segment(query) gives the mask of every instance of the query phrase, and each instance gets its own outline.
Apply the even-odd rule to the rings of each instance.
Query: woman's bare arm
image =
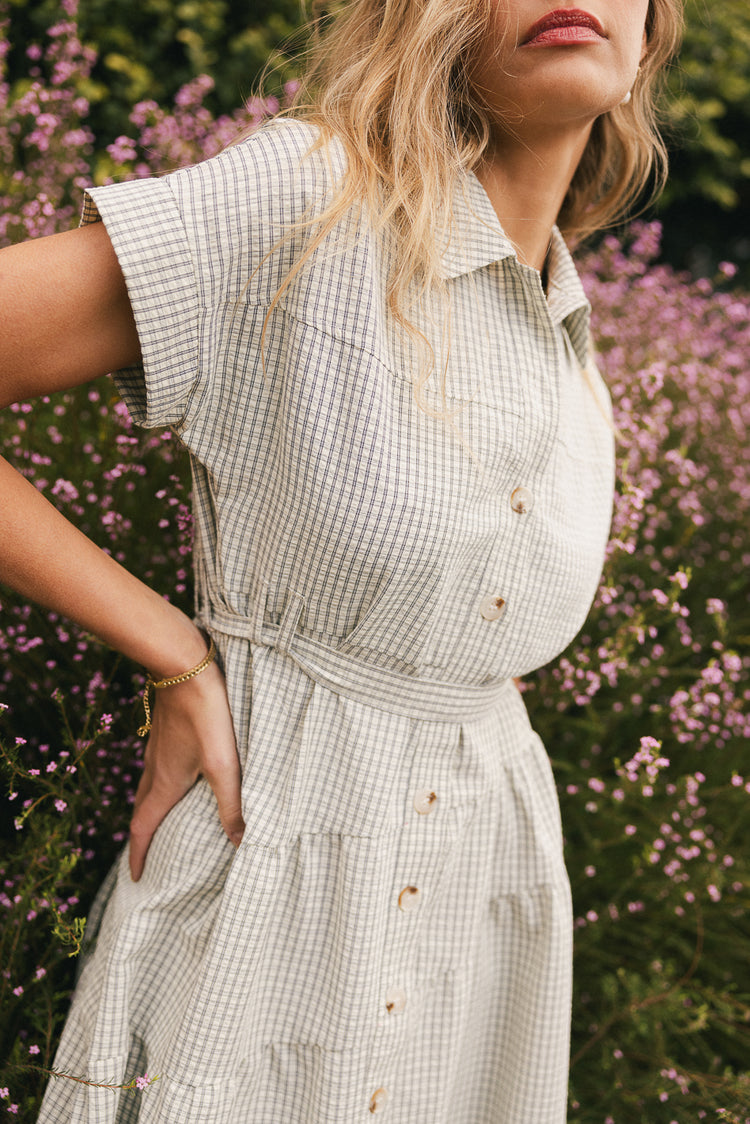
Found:
[[[141,353],[124,279],[104,226],[97,225],[0,250],[0,405],[77,385],[108,371],[136,362]],[[159,677],[177,675],[198,663],[206,652],[205,638],[189,618],[124,569],[67,521],[33,486],[0,457],[0,580],[30,599],[69,618]],[[238,763],[223,677],[214,665],[193,680],[160,692],[131,830],[131,871],[139,878],[153,832],[169,810],[202,772],[213,786],[225,832],[237,843],[242,831]]]
[[[83,383],[99,375],[136,362],[140,356],[139,343],[125,281],[104,225],[97,223],[76,230],[33,240],[0,250],[0,406]]]

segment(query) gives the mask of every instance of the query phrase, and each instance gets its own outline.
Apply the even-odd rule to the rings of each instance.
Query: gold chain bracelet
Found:
[[[213,638],[210,638],[209,649],[205,657],[193,668],[181,674],[156,681],[149,673],[144,688],[143,703],[146,720],[144,724],[139,727],[137,732],[138,736],[143,737],[151,730],[151,723],[150,692],[151,688],[160,689],[183,683],[197,676],[209,666],[215,658],[217,653]]]

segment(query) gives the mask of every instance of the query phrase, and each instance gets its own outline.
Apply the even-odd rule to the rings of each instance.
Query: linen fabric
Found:
[[[197,617],[215,638],[224,665],[242,765],[246,833],[236,852],[222,834],[211,789],[201,779],[157,831],[140,883],[130,881],[125,852],[106,882],[90,920],[90,943],[55,1065],[98,1082],[122,1082],[146,1071],[160,1079],[143,1093],[119,1093],[56,1079],[49,1085],[40,1119],[45,1124],[355,1124],[376,1114],[396,1124],[560,1124],[565,1120],[571,977],[571,911],[556,793],[548,759],[512,680],[557,656],[581,627],[597,586],[611,517],[613,451],[606,390],[587,364],[589,306],[561,236],[553,232],[546,295],[538,273],[520,263],[476,177],[467,174],[456,189],[452,235],[441,251],[446,286],[410,312],[436,355],[422,410],[414,402],[412,378],[421,353],[389,315],[385,288],[392,248],[356,208],[334,228],[274,304],[282,280],[313,238],[315,218],[346,165],[336,141],[309,151],[318,134],[306,123],[277,122],[215,158],[157,180],[133,181],[89,191],[83,221],[104,220],[126,277],[142,347],[143,365],[116,374],[117,385],[138,424],[172,427],[190,452],[194,481]]]

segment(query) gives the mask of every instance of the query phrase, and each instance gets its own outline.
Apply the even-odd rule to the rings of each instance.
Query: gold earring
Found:
[[[632,99],[632,89],[626,93],[620,104],[622,105],[626,105],[630,103]],[[636,74],[634,81],[634,85],[641,73],[641,66],[638,66]]]

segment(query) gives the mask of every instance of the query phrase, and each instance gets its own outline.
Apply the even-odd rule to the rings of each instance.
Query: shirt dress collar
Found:
[[[450,241],[442,252],[443,275],[446,281],[506,259],[518,260],[515,249],[500,225],[493,207],[482,185],[473,173],[468,173],[458,184],[455,192],[453,213],[454,223]],[[591,309],[572,258],[559,229],[555,226],[552,233],[548,262],[547,308],[554,325],[564,324],[579,361],[585,366],[588,358],[589,324]]]

